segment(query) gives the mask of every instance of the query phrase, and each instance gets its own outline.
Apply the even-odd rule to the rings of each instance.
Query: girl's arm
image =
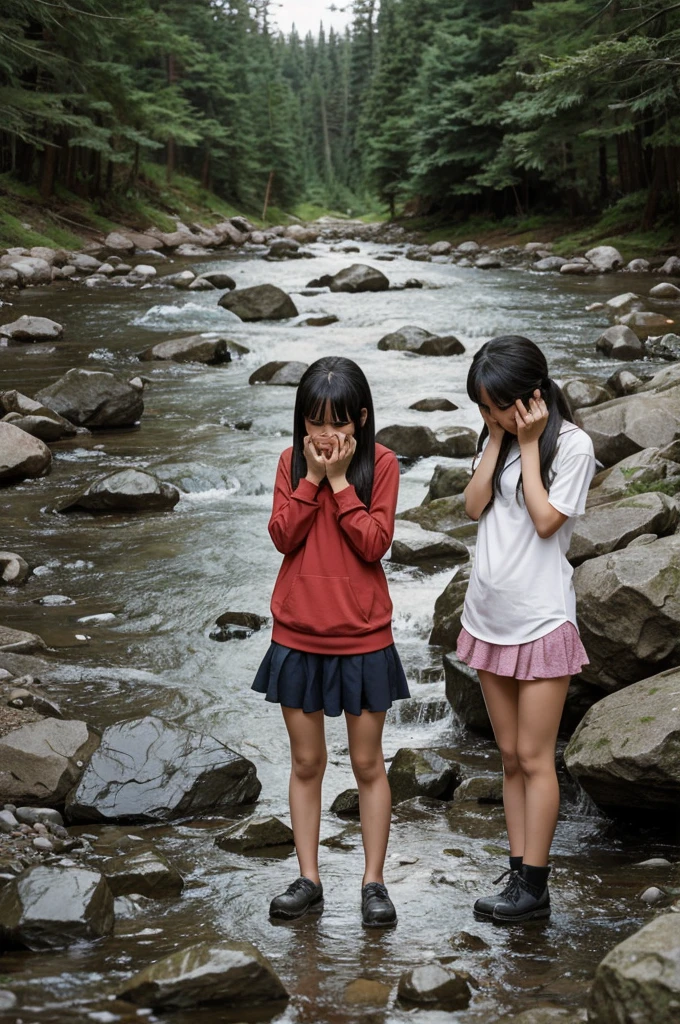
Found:
[[[478,465],[475,470],[471,479],[464,491],[466,513],[472,520],[478,520],[492,497],[492,481],[503,436],[505,432],[487,412],[480,410],[489,430],[489,437]]]
[[[354,487],[348,483],[344,475],[334,478],[329,472],[329,479],[336,501],[338,523],[357,554],[367,562],[375,562],[382,558],[392,542],[399,483],[399,466],[396,455],[383,456],[376,465],[371,501],[370,510],[361,502]]]
[[[284,452],[279,461],[275,481],[272,513],[268,527],[271,538],[278,551],[285,555],[295,550],[305,539],[316,517],[319,507],[317,499],[318,483],[311,479],[311,473],[305,478],[301,479],[295,491],[291,492],[291,469],[292,453]]]
[[[517,400],[515,416],[517,424],[521,458],[522,486],[525,504],[539,537],[546,539],[553,535],[569,517],[555,508],[550,502],[548,494],[541,479],[540,466],[539,440],[548,421],[548,411],[545,401],[541,398],[531,398],[528,412],[522,400]]]

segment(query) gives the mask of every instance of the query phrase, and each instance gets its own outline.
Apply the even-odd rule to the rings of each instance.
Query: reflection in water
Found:
[[[639,274],[577,279],[507,270],[483,272],[420,262],[415,270],[425,289],[362,295],[299,295],[309,278],[335,272],[350,261],[319,243],[315,262],[266,263],[243,254],[198,262],[205,269],[229,268],[239,287],[272,281],[292,293],[301,315],[337,314],[340,322],[324,328],[297,327],[294,323],[242,324],[217,306],[214,292],[187,296],[158,284],[144,290],[118,288],[26,290],[15,298],[11,317],[38,312],[65,324],[63,342],[3,350],[3,386],[32,394],[74,366],[147,377],[144,418],[138,430],[98,432],[55,445],[51,475],[12,487],[2,546],[21,553],[36,570],[24,587],[2,594],[4,623],[41,634],[52,650],[44,658],[20,660],[41,677],[66,714],[98,726],[151,714],[209,733],[255,761],[263,787],[257,813],[286,816],[288,748],[278,709],[252,695],[249,684],[270,640],[266,630],[245,641],[219,644],[207,639],[212,623],[226,609],[266,614],[279,559],[266,532],[276,460],[291,438],[294,389],[248,386],[248,375],[265,361],[345,354],[361,363],[372,385],[379,427],[396,422],[480,427],[464,390],[470,358],[485,339],[499,333],[524,333],[546,348],[553,376],[607,375],[619,365],[595,357],[593,341],[606,322],[586,304],[649,285]],[[556,832],[551,883],[553,918],[514,930],[473,921],[470,905],[506,865],[503,814],[498,806],[420,801],[395,809],[386,877],[401,920],[387,935],[360,928],[360,889],[363,861],[358,825],[323,813],[321,864],[327,906],[322,916],[274,928],[267,918],[268,902],[298,873],[294,857],[244,857],[217,849],[213,840],[227,824],[223,819],[123,829],[152,840],[181,869],[187,884],[179,901],[134,900],[110,939],[48,954],[7,953],[1,967],[35,1020],[81,1021],[91,1009],[119,1011],[111,998],[132,971],[192,941],[222,937],[251,940],[270,958],[294,997],[277,1019],[300,1022],[452,1020],[451,1014],[351,1006],[344,999],[345,986],[359,976],[395,984],[403,970],[436,958],[470,972],[478,983],[470,1008],[454,1015],[460,1022],[484,1022],[535,1002],[583,1006],[586,987],[601,956],[652,913],[635,897],[643,886],[631,863],[655,855],[677,857],[677,845],[643,829],[635,831],[612,825],[565,780],[562,817]],[[426,645],[435,600],[451,576],[386,563],[395,609],[395,638],[408,673],[413,699],[389,713],[386,756],[403,746],[447,746],[481,773],[501,768],[494,744],[463,732],[444,699],[441,652]],[[130,465],[159,470],[186,491],[173,512],[93,518],[82,512],[58,515],[53,508],[97,476]],[[217,330],[251,350],[244,358],[220,367],[138,362],[135,354],[169,335]],[[381,335],[410,323],[459,337],[467,348],[464,356],[436,359],[376,350]],[[327,721],[329,764],[324,790],[324,807],[353,784],[343,721]],[[400,511],[421,502],[437,461],[429,458],[410,467],[401,480]],[[461,408],[455,413],[417,413],[408,408],[413,401],[432,395],[447,397]],[[414,275],[414,264],[400,257],[382,267],[397,285]],[[217,1007],[200,1011],[205,1024],[234,1018]],[[39,605],[38,598],[66,594],[75,604]],[[357,261],[370,261],[380,248],[365,244]],[[192,1012],[173,1014],[175,1024],[194,1024]],[[77,830],[95,839],[106,830],[85,825]],[[645,884],[663,884],[667,877],[649,871]],[[252,419],[248,432],[229,425]]]

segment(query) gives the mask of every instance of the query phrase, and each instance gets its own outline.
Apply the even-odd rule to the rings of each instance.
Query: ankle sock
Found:
[[[550,866],[534,866],[523,863],[521,873],[525,881],[531,886],[542,891],[545,888],[550,870]]]
[[[510,855],[509,858],[510,869],[518,872],[522,865],[523,861],[523,856],[514,856]]]

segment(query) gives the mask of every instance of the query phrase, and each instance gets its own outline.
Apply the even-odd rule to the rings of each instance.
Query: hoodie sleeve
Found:
[[[392,543],[400,473],[396,456],[391,452],[378,460],[375,470],[370,510],[360,501],[353,484],[334,494],[337,510],[336,514],[340,526],[352,547],[366,562],[375,562],[382,558]]]
[[[288,449],[281,455],[277,469],[274,489],[273,508],[268,527],[271,538],[278,551],[285,555],[290,553],[303,543],[316,517],[319,507],[317,499],[318,487],[305,479],[300,480],[295,491],[291,491],[291,474],[292,450]]]

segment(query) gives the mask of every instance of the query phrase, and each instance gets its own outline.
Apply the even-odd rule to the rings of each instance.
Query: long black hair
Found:
[[[368,382],[363,372],[355,362],[343,357],[330,356],[321,358],[310,365],[303,375],[297,390],[294,414],[293,447],[291,474],[293,491],[308,472],[304,455],[305,419],[324,419],[328,402],[334,421],[354,423],[357,447],[347,472],[347,479],[354,486],[359,498],[369,508],[371,502],[375,459],[375,423],[372,397]],[[361,425],[361,413],[364,408],[367,413],[365,424]]]
[[[527,338],[511,335],[494,338],[484,344],[474,357],[468,374],[467,385],[468,397],[477,405],[484,404],[481,395],[482,386],[498,408],[508,408],[519,398],[527,407],[535,389],[539,389],[548,409],[549,417],[545,428],[539,439],[540,473],[543,486],[548,490],[552,481],[551,467],[557,448],[562,421],[574,422],[561,388],[549,377],[546,358],[538,346]],[[501,489],[501,478],[510,448],[516,437],[505,430],[492,479],[492,502]],[[489,431],[485,423],[478,442],[476,458],[479,454]],[[522,486],[521,473],[516,489],[518,501]]]

